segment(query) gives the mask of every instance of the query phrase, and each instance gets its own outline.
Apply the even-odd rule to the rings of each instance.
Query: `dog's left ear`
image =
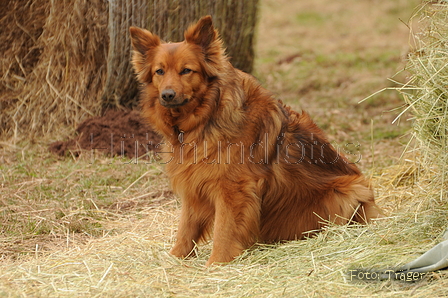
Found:
[[[189,43],[196,44],[200,46],[206,51],[217,38],[217,33],[213,26],[211,16],[205,16],[199,20],[196,24],[191,26],[185,33],[185,40]]]
[[[186,42],[191,44],[195,44],[201,47],[204,54],[207,66],[205,70],[208,76],[215,76],[219,73],[219,69],[223,64],[222,60],[226,58],[225,57],[224,50],[222,46],[222,42],[219,36],[217,31],[213,25],[211,16],[205,16],[200,19],[197,23],[191,26],[186,30],[185,34],[185,38]]]

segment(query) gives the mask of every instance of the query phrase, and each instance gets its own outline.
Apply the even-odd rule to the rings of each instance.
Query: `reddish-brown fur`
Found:
[[[273,242],[283,240],[300,239],[322,228],[326,221],[344,224],[352,220],[364,223],[381,215],[374,201],[373,193],[369,184],[357,167],[330,145],[325,136],[305,112],[297,113],[277,100],[251,76],[232,67],[224,53],[221,41],[210,17],[205,17],[185,31],[185,41],[178,43],[162,43],[158,37],[145,30],[132,27],[130,30],[134,49],[133,64],[142,87],[142,113],[152,127],[164,136],[167,150],[165,154],[166,168],[174,190],[182,199],[181,217],[175,245],[170,253],[181,258],[191,254],[195,244],[213,232],[213,249],[207,264],[229,262],[256,242]]]

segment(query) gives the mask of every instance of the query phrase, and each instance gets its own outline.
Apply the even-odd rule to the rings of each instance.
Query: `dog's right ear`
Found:
[[[153,34],[147,30],[136,27],[130,27],[129,31],[130,29],[131,40],[134,50],[138,51],[140,54],[145,55],[149,50],[154,48],[160,45],[162,43],[161,42],[158,36]]]
[[[160,38],[147,30],[136,27],[130,27],[130,32],[132,45],[134,50],[133,52],[132,63],[137,74],[137,77],[140,82],[144,82],[151,83],[151,67],[149,59],[151,51],[161,44]]]

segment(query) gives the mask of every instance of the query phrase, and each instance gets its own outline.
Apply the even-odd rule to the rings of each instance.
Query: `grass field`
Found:
[[[410,115],[404,115],[396,126],[391,123],[402,109],[403,101],[396,91],[385,91],[359,104],[361,100],[381,89],[395,85],[388,79],[404,68],[404,58],[410,49],[408,21],[420,1],[399,0],[393,1],[318,0],[310,1],[262,0],[257,37],[255,74],[265,87],[294,108],[306,110],[336,145],[348,151],[354,148],[362,154],[358,165],[373,181],[378,202],[389,217],[368,226],[331,226],[315,238],[270,246],[261,245],[247,251],[230,265],[206,269],[204,265],[210,253],[211,243],[199,245],[197,258],[180,261],[167,254],[173,242],[179,215],[179,200],[171,193],[162,165],[100,156],[85,151],[79,158],[67,157],[62,159],[49,154],[48,143],[68,137],[63,134],[47,136],[38,140],[0,140],[0,297],[199,297],[271,297],[275,296],[332,297],[439,297],[447,295],[448,275],[443,271],[431,273],[424,281],[409,283],[395,281],[353,282],[350,273],[351,269],[387,269],[409,262],[439,242],[448,222],[448,205],[426,194],[423,183],[431,181],[431,173],[420,173],[415,151],[399,160],[409,139]],[[406,82],[406,73],[399,73],[393,80]]]

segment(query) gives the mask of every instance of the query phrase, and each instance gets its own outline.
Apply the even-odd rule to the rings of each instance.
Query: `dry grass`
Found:
[[[390,124],[399,112],[384,113],[403,104],[397,93],[383,93],[359,106],[355,103],[376,91],[391,85],[386,79],[402,67],[401,59],[408,51],[408,28],[397,19],[408,20],[417,1],[363,1],[279,1],[263,0],[258,39],[257,75],[267,87],[294,107],[307,109],[336,143],[359,142],[363,158],[359,165],[373,178],[377,200],[389,217],[367,226],[331,226],[315,238],[268,246],[262,244],[247,251],[230,265],[206,269],[204,265],[210,253],[211,243],[198,245],[198,258],[179,260],[172,257],[167,253],[173,242],[179,215],[179,202],[170,191],[162,167],[101,156],[92,159],[91,152],[84,152],[80,158],[57,159],[47,152],[46,144],[52,136],[47,136],[36,144],[24,141],[18,144],[0,143],[0,297],[173,297],[271,297],[275,296],[334,297],[445,297],[448,279],[446,271],[431,273],[425,280],[415,283],[405,283],[397,281],[355,282],[350,280],[349,269],[389,269],[412,260],[439,242],[448,223],[448,204],[428,190],[439,170],[435,165],[427,166],[416,149],[397,162],[407,140],[399,139],[411,125],[404,120],[398,128]]]
[[[448,172],[448,69],[448,54],[446,47],[448,40],[448,25],[446,21],[448,17],[448,2],[441,1],[425,8],[416,21],[425,24],[425,29],[418,33],[412,35],[415,41],[415,46],[408,56],[407,71],[411,73],[409,81],[398,89],[401,93],[413,115],[413,136],[417,141],[418,150],[422,153],[420,158],[425,170],[433,171],[434,178],[431,184],[431,191],[437,193],[440,201],[446,201],[447,190],[445,186]]]
[[[127,219],[118,217],[116,221],[110,220],[107,228],[112,229],[116,226],[122,231],[114,235],[108,235],[81,243],[69,234],[50,250],[45,252],[36,245],[35,250],[14,260],[3,260],[2,267],[0,293],[17,293],[34,297],[47,296],[70,297],[74,296],[153,297],[184,296],[199,297],[270,297],[278,295],[290,296],[343,297],[349,296],[388,297],[406,297],[412,294],[416,297],[443,296],[448,285],[448,277],[445,272],[432,273],[424,280],[417,283],[405,283],[394,281],[373,282],[369,283],[351,281],[349,269],[390,269],[409,261],[431,247],[440,240],[440,224],[446,224],[446,210],[434,209],[421,212],[404,212],[366,227],[355,226],[349,227],[332,226],[314,239],[270,246],[259,246],[250,250],[230,265],[205,269],[204,265],[210,252],[210,245],[201,245],[198,258],[182,261],[174,258],[167,253],[172,241],[178,214],[175,202],[171,201],[159,208],[143,208],[138,214],[144,216],[141,220],[133,217]]]

